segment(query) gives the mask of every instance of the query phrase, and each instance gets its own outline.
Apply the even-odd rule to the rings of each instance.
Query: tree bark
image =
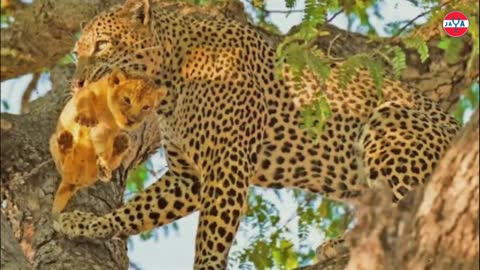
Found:
[[[6,218],[2,212],[1,215],[1,232],[2,238],[1,244],[1,248],[0,265],[1,269],[8,270],[16,270],[14,269],[23,270],[32,269],[26,258],[19,244],[15,238],[10,226]]]
[[[33,4],[18,12],[14,24],[2,30],[1,81],[41,70],[46,67],[52,68],[51,75],[53,86],[52,91],[32,103],[28,114],[18,116],[1,113],[1,118],[11,123],[11,128],[1,130],[1,161],[2,201],[6,201],[6,206],[1,209],[9,221],[11,228],[6,228],[2,216],[2,270],[4,262],[13,265],[11,269],[91,269],[128,269],[126,242],[122,240],[96,241],[71,241],[56,233],[52,226],[51,205],[59,179],[48,150],[48,140],[54,129],[58,115],[68,97],[72,66],[55,67],[58,60],[72,49],[75,40],[73,35],[80,30],[81,22],[86,22],[99,12],[119,1],[79,0],[36,0]],[[423,92],[449,109],[464,89],[471,84],[475,76],[465,72],[469,50],[465,50],[457,63],[447,64],[444,60],[442,51],[435,48],[439,37],[434,37],[429,43],[431,58],[425,64],[421,64],[415,51],[408,51],[408,68],[401,78],[406,82],[413,83]],[[92,212],[99,215],[107,213],[121,205],[128,171],[147,158],[160,144],[156,120],[152,117],[140,131],[133,133],[134,148],[121,168],[117,170],[111,183],[99,183],[75,195],[66,211],[76,209]],[[383,42],[398,42],[392,39],[373,42],[361,35],[346,32],[331,25],[323,26],[331,35],[317,39],[318,47],[336,57],[343,57],[371,50]],[[246,18],[241,4],[234,1],[222,9],[211,7],[192,7],[181,4],[173,4],[168,7],[174,12],[204,17],[227,16],[245,23]],[[3,260],[3,247],[11,246],[13,254],[18,254],[18,245],[13,239],[19,241],[25,260],[20,256],[13,260]],[[274,46],[285,37],[258,30]],[[432,220],[418,218],[425,224]],[[423,240],[427,243],[435,238],[428,237]],[[477,239],[478,244],[478,218],[477,214]],[[420,224],[417,229],[422,232]],[[478,192],[476,198],[478,206]]]

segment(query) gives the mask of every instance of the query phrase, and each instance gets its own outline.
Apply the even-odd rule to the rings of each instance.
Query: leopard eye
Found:
[[[130,98],[126,97],[123,97],[123,101],[128,105],[132,104],[131,103],[131,102]]]
[[[100,40],[95,43],[95,47],[94,52],[99,52],[105,49],[109,43],[109,41],[104,40]]]
[[[145,105],[145,107],[144,105],[142,109],[145,111],[150,109],[150,106],[149,105]]]

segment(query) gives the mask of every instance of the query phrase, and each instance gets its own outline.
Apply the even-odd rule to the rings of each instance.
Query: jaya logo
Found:
[[[464,13],[457,11],[450,11],[444,18],[443,23],[443,27],[445,31],[449,36],[454,37],[460,37],[467,33],[469,26],[469,22],[468,18]]]

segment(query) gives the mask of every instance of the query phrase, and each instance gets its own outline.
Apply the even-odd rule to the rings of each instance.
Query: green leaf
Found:
[[[296,4],[296,0],[286,0],[286,7],[290,9],[294,7]]]
[[[253,263],[256,268],[257,269],[261,270],[265,269],[269,269],[273,267],[273,261],[271,256],[270,255],[270,248],[268,244],[264,241],[257,241],[249,257],[250,261]]]
[[[142,164],[130,172],[130,173],[127,179],[127,190],[131,192],[136,193],[143,190],[144,188],[145,182],[147,181],[148,177],[148,170],[145,164]]]
[[[373,81],[376,88],[377,96],[380,102],[383,101],[383,89],[384,75],[385,71],[382,62],[378,61],[370,61],[367,66]]]
[[[429,51],[428,46],[425,41],[421,37],[417,36],[412,36],[414,37],[410,37],[403,39],[403,41],[406,47],[416,49],[420,56],[420,59],[423,64],[429,57]]]
[[[399,79],[401,74],[407,67],[406,61],[406,57],[405,53],[400,47],[396,46],[392,48],[394,55],[390,62],[391,62],[393,68],[394,78]]]
[[[340,68],[339,77],[339,85],[340,89],[346,89],[348,84],[350,83],[352,79],[360,68],[364,68],[371,60],[372,62],[371,56],[370,56],[366,54],[359,54],[346,58],[348,59],[344,62],[343,62]]]

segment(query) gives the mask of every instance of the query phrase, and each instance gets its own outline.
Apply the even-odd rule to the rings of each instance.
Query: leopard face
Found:
[[[136,10],[132,12],[127,12],[120,7],[115,7],[110,10],[99,15],[92,21],[84,27],[81,37],[77,42],[74,49],[74,53],[77,57],[77,68],[72,83],[72,87],[74,91],[82,88],[92,82],[96,81],[115,68],[121,69],[129,74],[144,74],[147,69],[145,58],[149,59],[153,61],[154,39],[150,32],[150,26],[143,24],[144,16],[141,10]]]

